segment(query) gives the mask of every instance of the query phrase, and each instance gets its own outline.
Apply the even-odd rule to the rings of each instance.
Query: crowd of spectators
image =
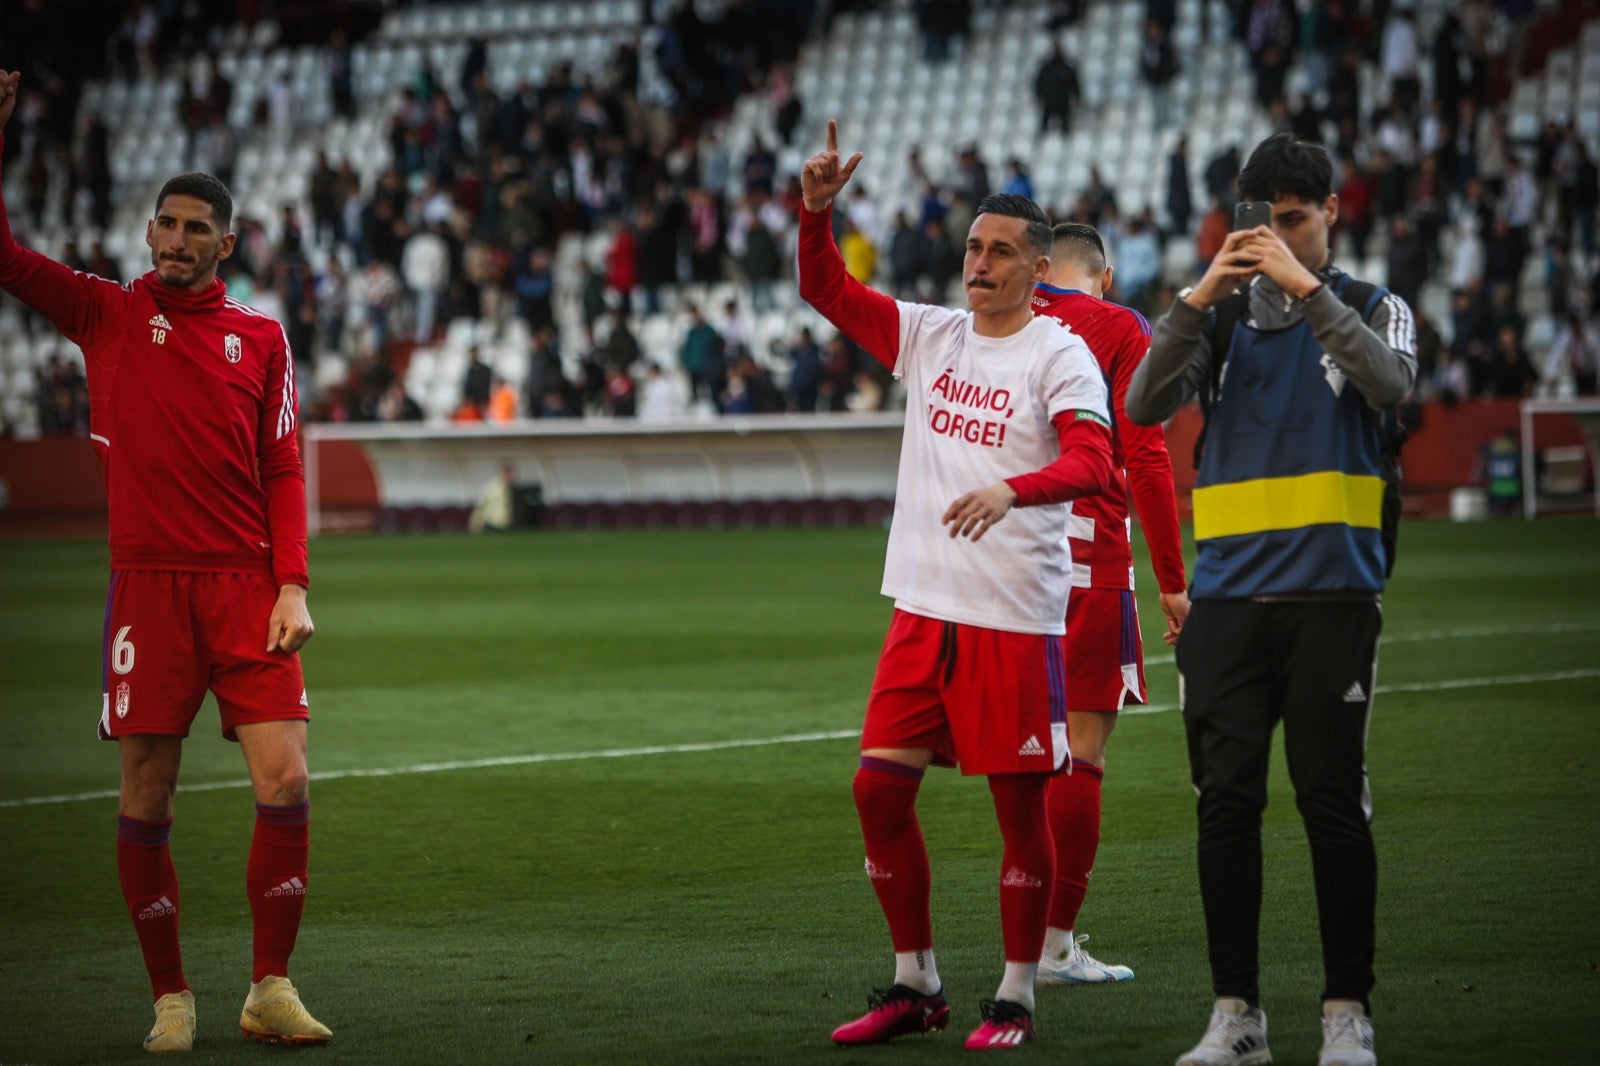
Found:
[[[478,319],[495,338],[517,317],[530,340],[520,391],[473,360],[452,418],[462,421],[589,414],[665,419],[682,415],[671,378],[681,376],[694,406],[728,413],[870,409],[892,402],[888,378],[845,337],[820,342],[804,330],[768,351],[757,350],[745,315],[774,309],[791,258],[799,200],[797,175],[779,172],[777,147],[759,138],[735,155],[714,122],[743,94],[762,93],[781,144],[811,119],[795,89],[794,59],[807,32],[843,10],[883,7],[883,0],[815,4],[744,0],[703,18],[693,3],[644,3],[653,34],[619,35],[608,64],[591,74],[564,64],[496,93],[487,41],[473,41],[457,70],[421,67],[388,107],[389,167],[366,180],[349,159],[319,153],[307,183],[307,218],[288,205],[277,219],[238,218],[239,245],[225,272],[231,293],[281,318],[297,356],[313,369],[323,352],[349,360],[349,379],[308,398],[308,419],[420,419],[421,406],[403,387],[405,358],[457,318]],[[1361,264],[1382,256],[1389,286],[1413,304],[1424,345],[1418,399],[1593,390],[1598,349],[1592,312],[1598,305],[1595,163],[1572,122],[1549,122],[1534,145],[1510,142],[1502,99],[1521,64],[1534,5],[1513,0],[1469,0],[1449,7],[1425,41],[1408,6],[1313,0],[1234,0],[1200,5],[1203,38],[1230,31],[1249,55],[1259,104],[1274,126],[1328,145],[1341,177],[1336,256]],[[49,42],[28,60],[24,101],[7,148],[7,167],[22,166],[24,197],[13,213],[36,229],[51,210],[103,229],[113,197],[107,130],[96,115],[75,116],[77,87],[88,77],[148,76],[163,55],[203,56],[228,18],[255,14],[262,4],[109,3],[103,47],[64,48],[58,7],[28,2],[7,14],[0,36]],[[1035,195],[1028,160],[989,161],[971,144],[908,155],[892,188],[856,188],[834,217],[849,272],[904,299],[946,301],[956,295],[964,237],[977,203],[992,190]],[[1162,204],[1127,207],[1097,169],[1070,203],[1044,205],[1056,218],[1090,222],[1105,233],[1117,271],[1114,299],[1155,313],[1190,276],[1165,269],[1178,257],[1200,272],[1229,229],[1241,146],[1197,162],[1177,136]],[[210,63],[184,63],[185,164],[230,177],[243,131],[229,126],[232,87]],[[1034,85],[1042,137],[1070,130],[1082,97],[1072,58],[1045,32]],[[1185,60],[1172,49],[1176,3],[1146,0],[1141,64],[1158,127],[1169,123],[1165,89]],[[926,62],[942,62],[970,31],[973,3],[915,0]],[[1529,353],[1520,279],[1534,257],[1558,330],[1548,352]],[[46,432],[76,430],[74,385],[52,367],[41,369],[41,423]],[[329,92],[336,114],[355,115],[350,38],[339,28],[327,38]],[[633,325],[666,307],[690,322],[679,350],[644,350]],[[567,234],[603,235],[604,257],[558,273],[556,246]],[[257,119],[293,131],[295,113],[286,82],[262,93]],[[708,309],[686,306],[682,285],[738,282],[738,302]],[[564,351],[557,310],[569,296],[582,311],[578,351]],[[1450,321],[1430,321],[1421,294],[1429,282],[1449,288]],[[1040,12],[1055,29],[1082,17],[1086,4],[1050,2]],[[83,268],[115,276],[117,269],[96,246]],[[642,92],[646,64],[670,87],[664,95]],[[1295,64],[1305,91],[1283,96]],[[1195,166],[1208,202],[1190,201]],[[1194,247],[1193,257],[1168,255],[1174,240]]]

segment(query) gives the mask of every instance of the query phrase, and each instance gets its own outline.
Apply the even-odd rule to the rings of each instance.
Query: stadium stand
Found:
[[[1247,149],[1273,128],[1274,118],[1254,103],[1250,53],[1219,1],[1211,4],[1208,38],[1202,39],[1201,0],[1180,0],[1173,35],[1180,68],[1171,86],[1172,127],[1156,129],[1153,98],[1137,67],[1145,5],[1135,0],[1089,4],[1083,19],[1052,31],[1046,2],[974,4],[971,31],[942,64],[923,59],[914,4],[906,0],[845,4],[802,44],[792,64],[792,89],[805,108],[796,138],[784,144],[767,81],[780,66],[749,71],[744,91],[705,123],[684,123],[682,88],[662,70],[673,5],[627,0],[399,5],[347,50],[352,98],[343,106],[333,85],[340,47],[334,42],[288,43],[271,20],[225,26],[210,55],[231,90],[223,119],[237,146],[229,175],[245,242],[270,248],[283,240],[291,215],[303,221],[309,272],[322,278],[337,257],[354,293],[362,264],[356,248],[310,236],[312,172],[318,152],[349,163],[367,197],[396,160],[390,123],[409,92],[423,83],[465,109],[457,73],[480,41],[487,87],[502,99],[569,68],[576,82],[614,78],[619,47],[634,42],[640,59],[633,104],[676,111],[679,127],[699,134],[702,173],[724,175],[715,192],[726,223],[744,195],[742,161],[758,143],[775,146],[775,184],[796,173],[825,117],[838,117],[844,141],[867,152],[858,177],[886,221],[905,200],[904,160],[916,148],[935,179],[944,179],[960,148],[973,147],[998,188],[1002,161],[1025,160],[1040,202],[1061,217],[1096,170],[1113,192],[1124,220],[1148,208],[1164,223],[1168,154],[1180,134],[1188,138],[1191,194],[1198,215],[1207,203],[1204,164],[1232,143]],[[116,72],[84,86],[72,125],[80,137],[94,115],[107,127],[115,201],[107,226],[94,227],[81,200],[62,209],[57,192],[70,181],[59,159],[48,161],[49,205],[38,226],[17,225],[31,244],[55,255],[69,239],[85,250],[98,240],[125,277],[145,268],[142,228],[160,181],[194,156],[185,108],[208,84],[211,60],[195,51],[191,60],[158,62],[131,79]],[[1574,121],[1593,158],[1600,135],[1600,27],[1589,5],[1547,2],[1526,25],[1492,24],[1490,46],[1522,58],[1521,73],[1504,77],[1502,111],[1510,141],[1531,163],[1547,125]],[[690,417],[715,418],[713,404],[693,401],[676,361],[692,302],[720,329],[730,302],[748,322],[747,351],[781,390],[788,371],[787,346],[804,326],[825,343],[833,331],[798,300],[789,281],[775,285],[773,307],[755,312],[750,290],[728,262],[716,278],[665,286],[660,311],[646,314],[635,300],[626,320],[648,359],[664,365]],[[430,420],[447,420],[458,407],[469,348],[478,346],[495,373],[526,393],[533,334],[514,313],[499,323],[459,318],[418,346],[390,341],[377,356]],[[81,365],[81,352],[8,301],[0,301],[0,420],[16,436],[51,432],[36,381],[51,366]],[[555,243],[552,306],[564,376],[577,379],[587,347],[578,264],[602,271],[613,240],[608,208]],[[372,317],[351,297],[340,321],[310,351],[305,398],[313,416],[361,417],[356,407],[322,402],[373,378]],[[1557,212],[1552,194],[1544,199],[1513,299],[1527,323],[1522,345],[1540,359],[1557,332],[1545,269]],[[1071,135],[1039,134],[1031,80],[1053,39],[1076,61],[1084,99]],[[1451,344],[1451,296],[1442,276],[1455,244],[1447,225],[1435,269],[1418,294],[1419,310]],[[1194,238],[1175,233],[1166,241],[1162,277],[1169,291],[1192,275]],[[1424,49],[1422,99],[1434,92],[1426,47],[1454,4],[1427,0],[1414,5]],[[1374,116],[1389,91],[1370,51],[1363,57],[1363,116]],[[1385,277],[1387,238],[1380,231],[1353,269],[1364,277]],[[6,168],[8,201],[21,220],[26,162],[14,151]],[[1310,84],[1305,62],[1289,67],[1284,96],[1292,100]],[[893,404],[893,393],[864,388],[851,407]],[[1584,290],[1595,257],[1577,255],[1571,289]],[[403,297],[391,323],[396,334],[408,325]],[[887,283],[887,250],[880,247],[878,284]],[[698,5],[711,19],[726,5],[708,1]],[[584,398],[591,414],[604,407],[592,392]],[[604,343],[608,324],[601,317],[594,341]]]

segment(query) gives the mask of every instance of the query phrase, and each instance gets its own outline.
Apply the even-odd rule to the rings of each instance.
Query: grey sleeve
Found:
[[[1417,375],[1416,332],[1411,310],[1402,299],[1390,293],[1382,297],[1368,322],[1363,322],[1360,314],[1343,303],[1326,286],[1305,303],[1302,309],[1320,345],[1374,409],[1385,410],[1396,405],[1411,391]]]
[[[1208,385],[1211,375],[1211,349],[1203,330],[1209,315],[1178,299],[1154,327],[1150,349],[1133,374],[1125,396],[1125,412],[1132,421],[1141,425],[1157,425],[1173,415],[1186,401]]]

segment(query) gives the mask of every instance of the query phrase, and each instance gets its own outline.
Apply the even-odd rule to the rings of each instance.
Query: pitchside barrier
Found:
[[[491,481],[509,464],[521,514],[553,528],[879,525],[891,511],[903,413],[736,416],[654,425],[627,420],[535,420],[499,426],[431,423],[304,425],[303,441],[311,532],[464,529],[468,513]],[[1528,515],[1600,508],[1594,489],[1600,400],[1576,401],[1478,400],[1457,405],[1408,405],[1405,415],[1413,433],[1402,456],[1404,505],[1408,514],[1449,514],[1452,494],[1484,486],[1485,446],[1496,437],[1520,437]],[[88,439],[0,440],[0,536],[103,535],[106,520],[103,473]],[[1179,412],[1166,428],[1180,504],[1185,510],[1194,475],[1189,460],[1201,417],[1192,405]]]

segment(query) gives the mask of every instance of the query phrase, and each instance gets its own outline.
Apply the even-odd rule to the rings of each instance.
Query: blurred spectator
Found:
[[[373,348],[381,353],[390,338],[391,314],[401,292],[401,282],[397,271],[386,260],[374,259],[365,266],[359,276],[359,293],[363,314],[369,328]]]
[[[1230,217],[1238,198],[1237,181],[1241,167],[1238,145],[1232,144],[1207,163],[1203,178],[1209,196],[1220,202],[1223,211]]]
[[[377,399],[372,412],[373,420],[383,422],[421,421],[424,417],[420,406],[406,392],[402,383],[397,379],[391,381]]]
[[[1162,260],[1157,233],[1144,217],[1136,217],[1129,220],[1117,245],[1114,282],[1117,300],[1140,310],[1149,310],[1149,297],[1159,276]]]
[[[321,328],[321,347],[328,352],[342,352],[344,348],[344,334],[349,305],[349,280],[338,254],[328,255],[322,272],[315,277],[314,284],[316,315]]]
[[[628,316],[619,308],[612,308],[608,313],[610,327],[603,346],[602,364],[605,369],[618,369],[629,373],[642,354],[639,342],[629,326]]]
[[[504,424],[517,420],[519,400],[516,387],[502,377],[495,376],[488,402],[485,406],[488,421]]]
[[[690,303],[685,307],[690,323],[680,347],[679,362],[691,382],[691,400],[704,399],[715,403],[724,386],[724,341],[721,335],[706,321],[697,305]]]
[[[636,388],[633,378],[623,371],[613,368],[606,372],[604,387],[605,405],[608,413],[614,417],[634,417],[636,413]]]
[[[793,409],[805,413],[816,412],[823,379],[823,366],[821,352],[809,327],[802,327],[798,338],[788,351],[790,370],[788,386],[789,402]]]
[[[1035,199],[1036,195],[1032,178],[1024,161],[1013,156],[1006,164],[1007,176],[1001,187],[1001,193],[1022,196],[1029,199]]]
[[[890,235],[888,248],[892,294],[899,300],[913,301],[917,299],[918,282],[925,272],[928,264],[928,239],[912,222],[905,211],[897,211]]]
[[[871,284],[877,270],[877,250],[869,237],[847,218],[844,222],[844,231],[838,242],[838,248],[850,276],[863,284]]]
[[[1415,313],[1420,304],[1420,293],[1426,274],[1426,260],[1421,239],[1407,214],[1398,214],[1391,220],[1387,259],[1387,287],[1404,300]]]
[[[1072,112],[1082,96],[1077,71],[1067,58],[1059,41],[1052,43],[1051,55],[1037,71],[1034,82],[1034,95],[1041,114],[1039,130],[1041,136],[1054,125],[1064,134],[1071,134]]]
[[[1165,206],[1172,234],[1184,235],[1189,234],[1193,208],[1188,160],[1188,136],[1182,133],[1168,157],[1165,202]]]
[[[401,270],[413,307],[414,321],[413,339],[421,345],[432,341],[440,301],[449,281],[449,250],[442,233],[442,226],[436,225],[431,228],[418,230],[407,239],[402,251]]]
[[[1400,8],[1390,14],[1381,36],[1379,66],[1382,74],[1389,84],[1391,101],[1399,110],[1409,113],[1414,107],[1418,98],[1420,59],[1419,37],[1414,12],[1407,8]]]
[[[640,389],[637,416],[640,422],[658,424],[676,421],[682,414],[676,389],[671,381],[667,378],[660,365],[653,361],[648,361],[645,368],[645,379]]]
[[[489,408],[491,393],[496,379],[491,368],[483,359],[479,346],[475,344],[469,347],[469,361],[464,376],[462,388],[462,401],[482,409]]]
[[[1201,223],[1196,238],[1194,272],[1196,276],[1202,275],[1220,251],[1232,227],[1232,218],[1222,203],[1214,198]]]
[[[1545,361],[1541,388],[1545,394],[1558,397],[1566,395],[1592,396],[1596,393],[1597,375],[1600,371],[1600,338],[1593,323],[1577,310],[1571,310],[1566,315],[1560,330],[1555,337]]]
[[[624,311],[631,310],[631,298],[638,281],[637,236],[632,226],[619,215],[611,221],[612,242],[606,256],[606,287],[616,294]],[[544,291],[544,298],[548,304],[550,288],[543,283],[549,279],[548,255],[546,251],[542,269],[540,286]],[[520,300],[520,284],[519,280],[519,304]]]
[[[1485,394],[1499,398],[1519,398],[1531,396],[1539,379],[1519,341],[1515,329],[1510,326],[1502,326],[1498,331],[1485,368]]]
[[[1440,400],[1446,407],[1453,407],[1463,400],[1471,398],[1473,394],[1472,380],[1467,364],[1455,356],[1449,347],[1441,349],[1433,372],[1428,380],[1427,398]]]
[[[504,464],[494,478],[485,485],[468,519],[468,530],[474,533],[489,533],[509,531],[513,527],[514,507],[514,470],[510,464]]]
[[[535,333],[555,324],[553,259],[549,250],[538,246],[528,252],[525,266],[518,274],[513,283],[518,313],[527,323],[530,331]]]
[[[794,132],[800,123],[804,110],[802,102],[795,91],[793,81],[794,73],[792,65],[782,64],[773,70],[768,83],[768,102],[773,122],[781,143],[786,147],[791,143]]]
[[[1170,38],[1170,31],[1155,19],[1146,22],[1141,47],[1140,68],[1142,77],[1151,90],[1153,105],[1153,128],[1159,131],[1166,128],[1169,123],[1170,84],[1179,69]]]

